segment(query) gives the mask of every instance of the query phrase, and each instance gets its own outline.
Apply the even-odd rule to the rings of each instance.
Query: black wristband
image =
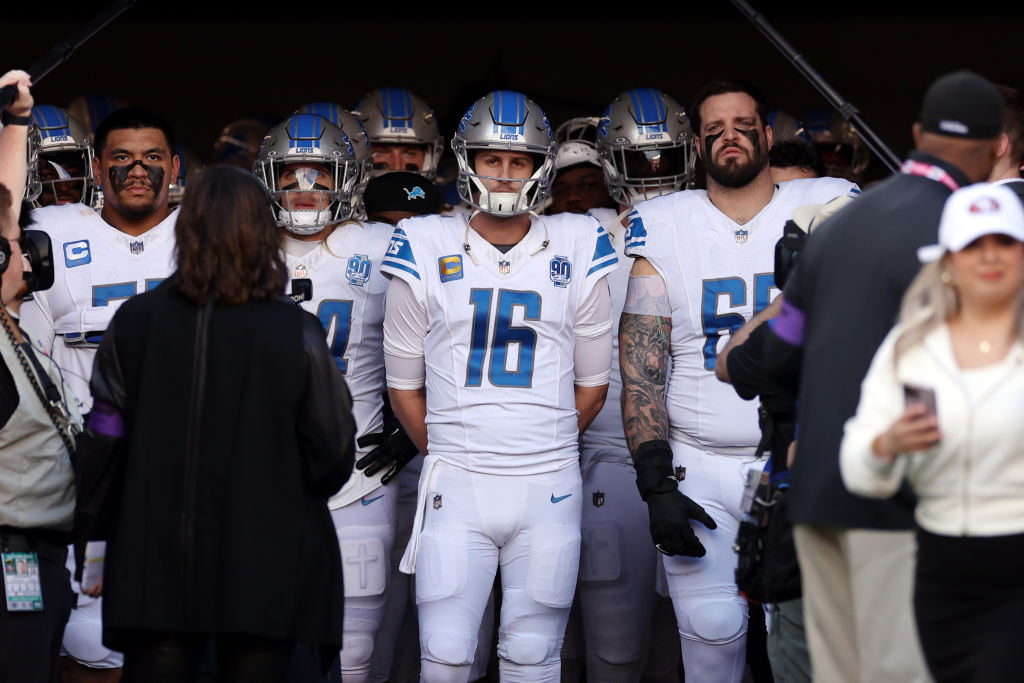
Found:
[[[29,126],[31,123],[31,116],[18,116],[11,113],[7,110],[4,110],[0,116],[0,122],[5,126],[11,125],[18,126]]]
[[[666,440],[650,440],[639,445],[632,453],[633,460],[637,475],[637,486],[642,499],[646,501],[649,494],[654,493],[662,493],[677,490],[678,484],[673,475],[672,458],[672,449]]]

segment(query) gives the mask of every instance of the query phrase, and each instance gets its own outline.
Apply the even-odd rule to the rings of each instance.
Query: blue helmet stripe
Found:
[[[494,91],[494,108],[495,124],[513,128],[520,135],[525,135],[525,126],[519,124],[525,121],[526,113],[526,107],[525,96],[520,93],[511,91]]]
[[[289,135],[293,143],[299,142],[293,146],[313,147],[320,148],[321,127],[320,122],[321,117],[311,114],[300,114],[292,117],[290,128]]]
[[[666,118],[667,112],[659,92],[649,88],[641,88],[629,91],[629,95],[633,105],[638,125],[653,127],[656,131],[667,132]]]
[[[70,135],[68,118],[59,108],[52,105],[38,105],[32,109],[32,117],[39,128],[40,128],[41,136],[44,140],[52,135]]]
[[[389,122],[389,126],[395,125],[392,121],[397,120],[402,121],[401,126],[407,127],[406,121],[412,118],[413,105],[410,92],[403,88],[390,87],[382,89],[381,93],[382,97],[383,113],[384,119]]]

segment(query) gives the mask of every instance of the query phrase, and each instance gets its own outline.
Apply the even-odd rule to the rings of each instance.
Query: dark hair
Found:
[[[270,194],[254,175],[237,167],[226,165],[216,165],[205,170],[187,187],[175,226],[178,269],[178,289],[194,303],[203,304],[210,298],[215,304],[234,305],[253,300],[268,300],[284,295],[287,273],[280,253],[281,237],[271,212]]]
[[[163,117],[148,109],[138,106],[130,106],[114,111],[102,120],[96,129],[93,146],[97,157],[101,156],[109,135],[112,130],[155,128],[163,132],[171,154],[177,154],[176,138],[170,125]]]
[[[798,140],[788,140],[774,143],[769,152],[769,165],[773,168],[804,168],[813,170],[818,177],[825,176],[825,168],[816,150],[811,144]]]
[[[1006,134],[1010,143],[1010,154],[1016,161],[1018,167],[1024,160],[1024,103],[1018,90],[1009,86],[998,84],[996,86],[1003,98],[1003,128],[1002,132]]]
[[[767,124],[769,108],[763,94],[756,86],[747,82],[720,78],[711,81],[700,88],[693,102],[691,109],[687,112],[692,123],[695,136],[700,137],[701,123],[700,108],[707,99],[713,96],[732,93],[745,93],[755,101],[758,114],[762,127]]]

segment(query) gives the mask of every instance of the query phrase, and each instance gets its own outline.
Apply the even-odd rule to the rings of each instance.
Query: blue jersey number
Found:
[[[474,308],[471,342],[465,386],[476,387],[481,385],[488,345],[491,348],[488,376],[491,385],[503,387],[531,387],[537,336],[535,331],[529,327],[512,324],[513,311],[517,307],[523,308],[523,320],[536,321],[540,319],[541,297],[537,292],[528,291],[498,290],[497,305],[492,307],[493,289],[472,289],[469,302]],[[507,370],[511,344],[516,344],[517,359],[513,364],[515,370]],[[494,308],[493,339],[488,343],[489,332],[491,328],[492,308]]]
[[[731,334],[744,325],[746,320],[741,314],[734,312],[718,314],[718,298],[723,295],[728,297],[727,308],[736,308],[746,305],[747,289],[746,281],[739,277],[730,277],[703,281],[702,320],[706,339],[703,347],[704,365],[706,370],[713,371],[717,360],[719,339],[727,331]],[[770,302],[771,291],[775,286],[774,273],[754,274],[754,315],[766,308]]]
[[[105,307],[112,301],[129,298],[137,293],[137,284],[135,281],[122,283],[103,285],[97,285],[93,287],[93,307]],[[152,290],[162,282],[164,278],[146,279],[146,291]]]
[[[351,328],[353,301],[349,300],[322,300],[317,309],[317,316],[329,337],[332,325],[335,327],[334,337],[330,344],[330,351],[342,373],[347,374],[347,361],[344,357],[348,346]]]

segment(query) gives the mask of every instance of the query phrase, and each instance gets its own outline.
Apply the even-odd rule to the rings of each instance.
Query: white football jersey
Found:
[[[381,264],[394,227],[385,223],[348,221],[340,225],[323,241],[302,257],[284,254],[292,288],[295,280],[308,279],[312,285],[312,300],[302,302],[302,307],[317,316],[327,332],[327,343],[338,366],[345,376],[352,398],[353,415],[356,423],[356,438],[382,430],[383,393],[386,389],[383,347],[384,297],[388,282],[381,272]],[[342,489],[329,501],[332,509],[344,506],[380,486],[379,480],[386,469],[369,478],[357,469]],[[356,460],[369,452],[372,447],[357,449]]]
[[[625,250],[628,256],[646,258],[664,278],[672,311],[671,353],[672,366],[666,401],[672,438],[700,448],[730,454],[752,454],[760,440],[756,402],[740,400],[732,387],[718,380],[714,374],[716,360],[728,337],[779,294],[774,281],[774,247],[794,209],[805,204],[822,204],[840,195],[860,193],[856,185],[841,178],[798,179],[779,185],[771,201],[751,221],[739,226],[712,204],[705,190],[683,191],[641,202],[630,215]]]
[[[596,451],[600,450],[599,460],[631,463],[623,425],[620,401],[622,383],[619,366],[618,334],[613,332],[612,364],[606,400],[601,410],[584,433],[581,440],[581,462],[585,471]],[[619,222],[617,212],[612,209],[594,208],[589,213],[598,220],[607,231],[619,261],[608,275],[612,305],[613,320],[616,331],[623,308],[632,260],[624,257],[625,227]]]
[[[430,454],[468,470],[490,473],[531,474],[558,470],[578,463],[578,436],[574,389],[574,326],[582,304],[615,265],[617,257],[604,228],[593,217],[565,214],[533,219],[526,237],[504,254],[469,227],[465,216],[432,216],[403,220],[396,228],[383,264],[384,272],[407,282],[426,313],[428,330],[423,341],[426,375],[427,423]],[[468,242],[472,257],[463,247]]]
[[[21,307],[22,323],[41,340],[61,370],[77,398],[84,404],[83,413],[92,407],[89,383],[97,344],[117,309],[124,300],[155,287],[175,270],[174,258],[176,209],[161,222],[138,237],[127,235],[106,222],[89,206],[77,203],[34,209],[32,229],[44,230],[51,237],[55,277],[53,287],[46,291],[33,293],[32,298]]]

